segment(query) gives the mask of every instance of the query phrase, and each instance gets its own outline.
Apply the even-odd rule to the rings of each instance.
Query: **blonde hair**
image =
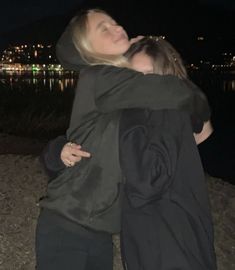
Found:
[[[164,75],[173,75],[177,76],[182,79],[187,79],[187,72],[184,64],[182,59],[180,55],[174,47],[167,41],[163,37],[159,36],[160,37],[154,36],[148,36],[133,44],[130,48],[125,55],[129,60],[136,54],[142,52],[146,53],[152,60],[155,74]]]
[[[71,22],[72,26],[72,38],[75,48],[79,51],[80,55],[85,62],[90,65],[100,65],[98,64],[112,65],[122,67],[127,67],[130,65],[129,64],[126,58],[122,55],[112,55],[98,54],[93,51],[90,43],[87,37],[87,33],[88,29],[87,30],[88,20],[88,15],[94,13],[101,13],[109,16],[104,10],[98,9],[90,9],[82,11],[78,14],[78,15],[73,18]]]

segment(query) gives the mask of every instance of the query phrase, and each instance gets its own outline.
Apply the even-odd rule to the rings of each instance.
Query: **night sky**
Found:
[[[42,0],[38,1],[26,0],[9,0],[1,3],[0,30],[0,50],[7,46],[7,44],[17,42],[17,38],[21,43],[20,34],[33,37],[33,34],[40,31],[40,24],[43,20],[56,16],[59,21],[65,16],[72,15],[83,6],[100,7],[105,9],[113,15],[126,28],[129,35],[134,36],[140,34],[168,34],[173,37],[173,41],[181,40],[183,42],[179,46],[186,42],[194,35],[209,35],[225,39],[225,42],[231,43],[228,37],[234,36],[233,23],[231,18],[235,11],[235,0],[182,0],[174,1],[170,0],[154,1],[147,0],[143,1],[129,0],[92,0],[67,0],[63,1],[53,0]],[[38,21],[39,26],[28,33],[21,28],[28,27]],[[49,27],[56,30],[56,22],[53,26],[48,20],[48,27],[47,31],[53,36],[53,31]],[[42,29],[41,37],[48,35],[44,33]],[[63,32],[60,28],[56,32]],[[46,28],[42,23],[42,27]]]
[[[84,2],[81,0],[67,0],[63,1],[53,0],[42,0],[38,1],[28,0],[9,0],[7,1],[2,1],[1,5],[0,28],[0,33],[6,32],[12,30],[29,23],[53,15],[62,14],[71,9],[76,8],[77,4]]]
[[[118,6],[118,3],[122,3],[124,1],[115,1],[111,0],[105,1],[97,1],[75,0],[57,1],[59,0],[42,0],[38,1],[26,0],[9,0],[1,3],[0,29],[0,33],[6,32],[28,23],[35,21],[44,17],[50,16],[58,14],[62,14],[69,10],[74,9],[79,6],[79,4],[87,2],[97,3],[98,6],[104,6],[106,2],[111,2],[113,5]],[[193,6],[201,3],[202,8],[208,6],[212,9],[218,8],[227,11],[235,10],[235,0],[191,0],[189,4]],[[155,2],[156,9],[161,2],[170,3],[173,1],[165,0],[163,1],[152,1]],[[139,8],[145,5],[142,3],[137,7]],[[130,1],[126,0],[125,3],[130,2],[134,3],[134,1]],[[177,3],[184,2],[186,1],[178,0]],[[145,4],[149,1],[144,1]],[[156,15],[158,15],[157,10],[156,11]],[[135,7],[133,4],[133,10]]]

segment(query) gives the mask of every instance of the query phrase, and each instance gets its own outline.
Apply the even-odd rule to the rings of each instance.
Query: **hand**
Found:
[[[139,41],[140,40],[144,38],[144,36],[142,35],[138,35],[137,37],[133,38],[130,39],[130,44],[132,44]]]
[[[73,166],[83,158],[88,158],[92,155],[91,154],[85,151],[81,150],[81,145],[76,145],[78,144],[74,143],[69,142],[65,144],[61,152],[61,159],[64,164],[68,167],[72,167]]]
[[[202,131],[199,133],[194,133],[194,137],[197,145],[201,143],[207,139],[213,132],[214,131],[213,129],[213,125],[212,127],[211,121],[206,121],[208,122],[204,122]]]

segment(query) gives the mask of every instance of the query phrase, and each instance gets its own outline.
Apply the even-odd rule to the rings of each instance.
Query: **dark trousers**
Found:
[[[113,253],[112,238],[110,234],[106,233],[101,233],[88,230],[82,227],[77,230],[72,230],[58,224],[55,219],[42,211],[39,217],[36,232],[36,252],[37,270],[113,270]]]

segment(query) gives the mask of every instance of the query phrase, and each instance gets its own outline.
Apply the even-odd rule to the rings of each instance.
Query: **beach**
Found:
[[[44,194],[46,187],[47,177],[39,161],[38,155],[46,142],[2,134],[0,136],[0,176],[1,180],[0,197],[0,270],[31,270],[35,269],[34,243],[36,222],[39,212],[38,201]],[[211,177],[207,175],[206,179],[208,187],[212,210],[215,233],[215,246],[217,257],[219,270],[231,270],[235,269],[235,186],[216,178]],[[115,255],[114,264],[114,270],[121,270],[120,252],[119,245],[118,236],[114,236],[114,251]]]

